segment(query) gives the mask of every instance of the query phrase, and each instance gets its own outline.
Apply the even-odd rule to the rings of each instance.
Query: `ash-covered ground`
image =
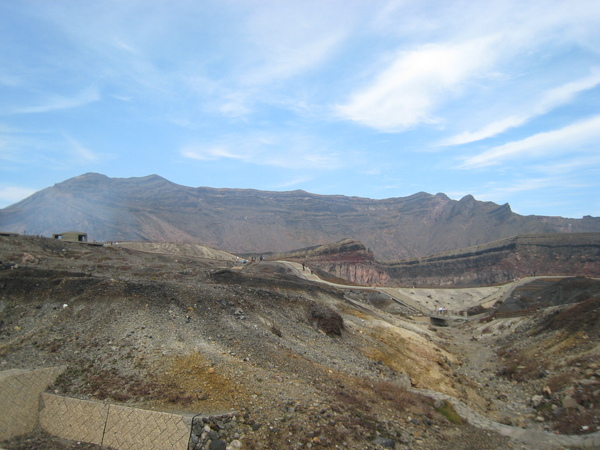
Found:
[[[233,257],[192,246],[168,244],[131,248],[124,245],[99,246],[28,236],[0,237],[0,370],[65,365],[69,367],[49,391],[81,398],[102,400],[156,410],[209,414],[235,411],[239,418],[237,426],[221,436],[224,441],[238,441],[246,448],[347,448],[366,449],[392,445],[396,448],[526,448],[504,436],[478,429],[459,420],[427,398],[405,388],[410,387],[432,389],[458,398],[488,418],[517,426],[569,433],[596,432],[599,424],[598,301],[593,289],[573,304],[543,306],[526,317],[486,319],[487,310],[461,327],[438,329],[386,307],[363,293],[354,298],[346,292],[296,277],[287,267],[270,262],[242,265]],[[50,437],[40,433],[0,444],[4,448],[70,448],[71,443],[49,441]]]

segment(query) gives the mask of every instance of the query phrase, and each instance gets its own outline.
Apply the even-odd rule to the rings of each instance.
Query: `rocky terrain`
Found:
[[[509,205],[478,201],[469,195],[457,201],[441,193],[434,195],[422,192],[410,196],[377,200],[336,195],[318,195],[302,191],[272,192],[243,189],[194,188],[178,185],[156,175],[138,178],[112,178],[96,173],[89,173],[65,181],[37,192],[25,200],[0,210],[0,231],[10,231],[24,234],[49,236],[71,230],[86,232],[91,240],[199,243],[234,253],[285,252],[304,247],[327,244],[349,238],[360,241],[380,260],[388,261],[422,257],[443,252],[480,245],[524,233],[567,233],[600,232],[600,219],[587,216],[581,219],[539,216],[523,216],[512,212]]]
[[[266,255],[270,259],[282,259],[304,263],[329,275],[363,285],[433,287],[487,286],[507,283],[519,278],[540,275],[600,277],[600,233],[554,233],[516,236],[482,245],[461,249],[420,258],[389,262],[377,261],[372,253],[361,243],[355,240],[347,239],[335,243],[274,255]]]
[[[0,369],[46,367],[65,363],[69,368],[50,389],[61,394],[169,411],[231,415],[234,425],[216,431],[213,440],[250,449],[351,448],[359,449],[536,448],[535,444],[468,424],[449,404],[426,395],[428,389],[459,399],[475,412],[495,421],[526,429],[583,435],[598,432],[600,399],[599,329],[600,293],[597,281],[586,279],[544,279],[542,284],[519,284],[478,291],[405,288],[415,303],[439,300],[471,314],[471,320],[449,329],[430,326],[425,317],[410,317],[407,309],[380,291],[321,283],[299,264],[257,260],[243,265],[235,256],[197,246],[144,244],[99,246],[30,236],[0,237]],[[35,435],[0,444],[4,448],[69,448],[70,443],[58,442],[47,436]]]

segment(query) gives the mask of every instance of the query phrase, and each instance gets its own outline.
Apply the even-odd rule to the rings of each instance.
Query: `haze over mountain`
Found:
[[[0,230],[45,235],[72,230],[87,232],[90,240],[105,241],[138,240],[160,242],[200,242],[233,253],[258,252],[280,252],[352,238],[361,241],[380,260],[396,260],[427,255],[481,244],[524,233],[551,233],[600,231],[600,218],[587,216],[582,219],[542,216],[522,216],[512,212],[509,205],[478,201],[469,194],[457,202],[441,193],[434,195],[422,192],[406,197],[378,200],[356,197],[312,194],[304,191],[276,192],[241,189],[194,188],[175,184],[157,175],[135,178],[112,178],[96,173],[89,173],[65,181],[40,191],[20,202],[0,210]]]

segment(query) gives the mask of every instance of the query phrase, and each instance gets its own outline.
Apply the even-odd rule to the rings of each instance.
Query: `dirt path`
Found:
[[[525,424],[542,430],[544,425],[534,422],[535,412],[529,403],[530,396],[519,384],[511,382],[498,374],[502,368],[502,362],[496,352],[496,346],[481,333],[482,327],[472,322],[451,328],[452,334],[448,341],[453,351],[460,359],[462,364],[456,371],[463,375],[476,384],[478,393],[488,400],[488,415],[495,420],[505,423],[519,426]]]

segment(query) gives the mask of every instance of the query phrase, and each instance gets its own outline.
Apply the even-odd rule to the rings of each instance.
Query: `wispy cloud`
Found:
[[[491,37],[456,43],[426,45],[412,51],[399,53],[389,65],[378,75],[374,81],[351,96],[348,102],[334,107],[340,117],[383,131],[392,132],[401,131],[421,123],[433,123],[441,121],[434,114],[437,106],[462,87],[464,83],[474,76],[481,76],[490,63],[490,48],[497,38]]]
[[[554,187],[564,181],[553,177],[547,178],[540,177],[542,178],[531,178],[518,180],[500,185],[494,185],[489,191],[485,192],[485,191],[478,194],[478,198],[485,199],[490,199],[506,198],[506,194],[512,194],[542,189],[550,187]]]
[[[299,187],[303,181],[322,190],[363,196],[380,195],[382,185],[394,187],[393,195],[432,190],[473,194],[488,181],[497,181],[494,200],[504,203],[507,197],[521,202],[527,192],[542,199],[545,184],[567,179],[593,182],[599,123],[593,116],[600,90],[600,2],[592,0],[495,1],[380,0],[375,7],[361,0],[246,1],[218,0],[167,2],[163,0],[113,2],[36,2],[0,2],[5,25],[0,31],[0,51],[6,60],[0,71],[0,116],[6,127],[0,126],[0,166],[4,181],[17,186],[25,175],[55,182],[60,173],[91,170],[127,171],[136,166],[155,173],[197,174],[198,167],[210,167],[216,181],[220,175],[254,188],[282,182]],[[55,112],[77,113],[77,120],[61,121]],[[107,166],[107,149],[114,153],[118,164]],[[164,155],[172,148],[179,150],[175,162]],[[471,171],[467,178],[463,169],[492,168]]]
[[[600,155],[584,155],[580,156],[572,156],[565,160],[546,162],[541,162],[532,166],[532,167],[536,172],[552,175],[557,175],[578,172],[585,170],[595,170],[594,168],[600,168]]]
[[[333,50],[342,39],[342,35],[329,34],[331,35],[304,36],[304,40],[296,43],[284,45],[274,45],[278,41],[275,37],[269,47],[264,60],[254,62],[254,66],[238,81],[243,85],[261,85],[288,78],[305,72],[319,65]]]
[[[47,146],[52,139],[48,133],[29,132],[22,128],[14,128],[0,123],[0,159],[6,163],[16,164],[27,164],[32,161],[36,161],[40,148]],[[6,164],[1,168],[6,170]]]
[[[0,186],[0,208],[7,206],[22,200],[35,193],[37,191],[30,188],[26,188],[18,186]]]
[[[548,156],[558,153],[568,153],[574,148],[581,150],[592,144],[596,144],[600,138],[600,115],[569,125],[557,130],[535,134],[527,138],[494,147],[477,155],[466,158],[460,168],[469,169],[497,165],[509,160],[522,159],[543,156]]]
[[[509,202],[515,212],[520,213],[523,208],[530,211],[543,205],[544,208],[551,207],[559,207],[565,211],[570,211],[560,215],[568,217],[581,217],[596,209],[598,205],[593,194],[585,196],[590,204],[582,210],[572,199],[582,197],[582,190],[589,191],[595,189],[595,184],[587,180],[581,180],[577,177],[557,175],[557,176],[526,178],[518,177],[513,180],[504,180],[492,182],[471,193],[481,200],[503,203]],[[514,209],[513,202],[521,206]]]
[[[97,101],[101,98],[98,89],[94,87],[90,87],[81,91],[73,97],[67,97],[59,95],[51,95],[42,100],[38,105],[16,108],[11,112],[15,114],[43,113],[51,111],[68,109],[82,106],[89,103]]]
[[[251,164],[277,167],[291,169],[307,169],[332,170],[352,164],[351,160],[348,156],[344,158],[338,153],[327,148],[326,144],[308,136],[285,133],[258,133],[251,136],[235,136],[223,139],[212,143],[199,145],[195,144],[183,146],[180,153],[183,157],[200,161],[212,161],[222,159],[231,159]]]
[[[561,68],[547,61],[557,62],[563,48],[565,53],[591,50],[597,54],[597,28],[594,24],[600,16],[600,8],[590,2],[574,4],[558,2],[524,4],[520,2],[507,1],[477,5],[463,2],[447,2],[433,7],[431,2],[401,2],[386,5],[394,20],[378,21],[389,37],[393,25],[397,28],[397,35],[407,39],[398,41],[397,54],[388,63],[368,66],[368,73],[375,73],[361,86],[350,86],[350,94],[346,101],[338,102],[333,111],[340,117],[385,132],[400,132],[424,124],[452,127],[465,118],[477,118],[465,122],[475,123],[487,116],[489,122],[474,129],[458,133],[444,141],[442,145],[454,145],[483,139],[524,124],[531,119],[569,102],[579,93],[599,85],[597,70],[586,77],[570,82],[571,74],[588,70],[589,65],[583,60],[577,61],[578,67]],[[490,113],[492,104],[502,103],[523,105],[522,109],[512,114],[504,112],[495,118]],[[540,62],[550,68],[549,73],[539,73],[532,70]],[[560,87],[542,92],[551,85],[550,80]],[[476,100],[487,95],[487,104]],[[523,99],[524,94],[531,98],[527,103]],[[535,84],[531,82],[534,77],[540,81]]]
[[[225,115],[232,117],[238,117],[243,116],[248,114],[252,111],[249,106],[248,93],[237,92],[224,95],[219,106],[218,107],[219,111]]]
[[[71,152],[75,159],[82,163],[88,164],[89,163],[98,163],[104,160],[113,158],[109,155],[95,152],[90,149],[77,140],[69,136],[66,137],[69,144]]]
[[[230,150],[222,146],[189,145],[182,148],[180,154],[186,158],[202,161],[208,161],[222,159],[229,159],[246,160],[250,159],[250,155],[237,154]]]
[[[443,146],[451,146],[464,144],[481,140],[495,136],[511,128],[518,127],[526,123],[533,118],[547,113],[555,108],[569,103],[575,96],[584,91],[594,88],[600,84],[600,70],[596,69],[586,77],[566,83],[558,87],[542,93],[538,99],[527,106],[517,114],[502,118],[491,123],[478,130],[471,132],[464,132],[446,139],[439,144]]]
[[[299,178],[294,178],[278,184],[274,186],[273,187],[278,189],[291,187],[301,185],[308,182],[312,180],[312,178],[310,177],[297,177]]]
[[[323,63],[342,42],[351,30],[350,8],[344,9],[339,3],[319,4],[319,14],[315,14],[315,5],[311,2],[270,2],[262,4],[258,2],[254,7],[242,27],[243,38],[246,44],[244,54],[239,55],[244,68],[243,77],[236,80],[242,85],[259,85],[280,81],[309,71]]]

